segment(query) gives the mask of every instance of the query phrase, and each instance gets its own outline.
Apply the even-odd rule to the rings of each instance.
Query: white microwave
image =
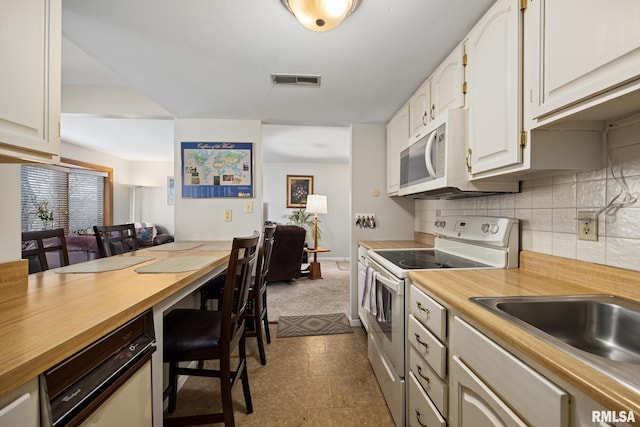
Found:
[[[470,182],[466,162],[467,136],[467,109],[453,109],[445,111],[427,126],[425,134],[410,143],[409,147],[402,151],[400,155],[400,184],[398,195],[426,199],[459,198],[506,192],[517,192],[519,188],[518,182],[492,182],[478,181]]]

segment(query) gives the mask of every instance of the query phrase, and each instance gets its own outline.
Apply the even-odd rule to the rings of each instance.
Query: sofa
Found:
[[[96,239],[91,229],[91,234],[76,234],[72,234],[65,237],[69,258],[70,264],[81,262],[89,261],[100,257]],[[174,236],[170,234],[166,228],[158,224],[144,223],[135,223],[138,244],[140,248],[150,247],[172,242],[174,241]]]

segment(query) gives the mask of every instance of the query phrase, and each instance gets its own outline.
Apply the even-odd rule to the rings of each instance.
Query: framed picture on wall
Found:
[[[167,201],[168,205],[172,206],[174,205],[175,193],[175,178],[172,176],[168,176],[167,179]]]
[[[307,175],[287,175],[287,197],[286,208],[305,208],[308,194],[313,194],[313,183],[314,177]]]
[[[181,142],[182,178],[181,198],[204,198],[237,197],[253,198],[253,144],[249,142],[245,143],[231,142]]]

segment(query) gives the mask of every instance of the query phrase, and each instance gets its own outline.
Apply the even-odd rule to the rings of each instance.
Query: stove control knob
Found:
[[[489,232],[490,225],[487,223],[481,225],[481,230],[484,234],[485,233]]]
[[[491,224],[489,228],[489,230],[492,234],[496,234],[499,230],[499,228],[498,224]]]

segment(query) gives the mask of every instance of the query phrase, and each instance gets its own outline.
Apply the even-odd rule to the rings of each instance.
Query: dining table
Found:
[[[28,275],[23,285],[0,288],[0,396],[33,379],[144,312],[152,310],[157,350],[152,355],[152,408],[154,425],[162,425],[164,376],[162,355],[164,314],[174,307],[181,306],[197,307],[197,289],[227,269],[232,241],[179,241]]]

